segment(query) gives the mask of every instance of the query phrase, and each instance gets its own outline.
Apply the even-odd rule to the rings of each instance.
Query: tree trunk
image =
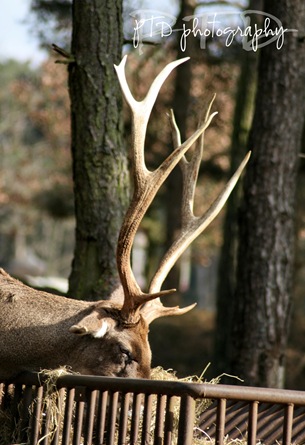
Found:
[[[122,31],[122,0],[91,1],[87,0],[79,1],[73,0],[73,20],[72,53],[75,58],[75,63],[71,64],[69,71],[69,83],[71,103],[73,172],[75,199],[76,225],[76,244],[70,282],[69,293],[77,298],[88,299],[106,298],[109,293],[119,282],[116,266],[116,245],[119,230],[127,202],[129,181],[127,163],[127,157],[122,138],[122,123],[121,114],[122,106],[120,89],[113,65],[120,62],[123,38]]]
[[[246,170],[244,186],[244,195],[240,218],[239,248],[236,295],[233,303],[234,323],[232,333],[232,372],[245,380],[245,384],[275,387],[283,387],[285,355],[289,323],[293,278],[295,231],[294,224],[296,185],[298,161],[305,109],[304,85],[305,43],[296,32],[287,32],[284,36],[285,43],[279,51],[273,42],[261,49],[256,107],[248,147],[253,150],[252,158]],[[271,0],[266,3],[266,11],[281,20],[284,28],[304,30],[305,16],[305,4],[303,0],[296,0],[293,4],[288,0]]]
[[[226,214],[223,229],[223,244],[221,249],[218,270],[217,293],[217,311],[215,335],[214,362],[214,371],[216,375],[226,372],[229,368],[230,364],[229,350],[230,334],[233,320],[232,305],[229,303],[233,300],[236,284],[236,271],[238,239],[238,214],[242,192],[241,181],[235,187],[228,200],[226,208]],[[231,155],[230,178],[234,173],[248,150],[247,143],[253,117],[257,79],[258,53],[251,51],[242,51],[241,58],[241,68],[236,95],[236,100],[233,124],[233,128],[231,148]],[[251,0],[248,10],[262,10],[262,0]],[[258,15],[254,20],[257,24],[260,18]]]

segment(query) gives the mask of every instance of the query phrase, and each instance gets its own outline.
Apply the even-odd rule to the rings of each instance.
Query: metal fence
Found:
[[[55,384],[45,376],[34,374],[26,374],[12,385],[1,384],[0,401],[1,422],[6,422],[10,437],[5,439],[0,435],[0,444],[7,445],[15,443],[65,445],[127,445],[157,445],[226,444],[235,439],[251,445],[259,443],[288,445],[305,443],[305,392],[236,386],[187,383],[176,381],[155,381],[73,375],[65,375],[58,378]],[[200,401],[202,413],[198,416],[195,407]]]

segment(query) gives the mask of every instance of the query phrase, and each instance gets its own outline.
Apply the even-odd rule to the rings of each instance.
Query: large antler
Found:
[[[162,70],[153,82],[145,98],[141,101],[136,101],[131,93],[126,80],[125,71],[126,55],[119,65],[115,67],[123,93],[132,113],[132,134],[133,138],[132,161],[134,185],[133,197],[124,219],[119,236],[117,252],[117,265],[124,293],[124,301],[121,313],[127,323],[135,323],[138,319],[138,311],[145,303],[149,302],[142,312],[148,322],[161,315],[183,313],[191,309],[193,305],[185,309],[173,308],[164,308],[158,297],[175,292],[174,289],[161,292],[161,286],[167,274],[179,256],[198,234],[207,226],[220,210],[236,182],[242,170],[242,165],[238,171],[231,180],[228,187],[218,200],[221,203],[216,205],[217,209],[212,209],[209,215],[201,218],[200,229],[194,217],[194,223],[184,222],[184,228],[181,240],[176,242],[165,256],[153,280],[148,293],[142,292],[135,279],[131,266],[131,251],[135,235],[142,219],[160,187],[173,169],[183,157],[186,152],[192,145],[204,132],[209,125],[216,112],[211,114],[209,109],[204,122],[192,136],[181,144],[179,130],[175,130],[175,149],[162,163],[155,171],[149,171],[146,166],[144,156],[144,148],[147,125],[152,109],[161,86],[173,69],[189,58],[184,58],[169,64]],[[194,191],[195,183],[190,186],[185,184],[183,196],[185,218],[192,212],[192,203],[187,210],[189,200]],[[199,155],[194,155],[196,160],[190,162],[190,166],[196,163],[197,167],[188,166],[187,160],[183,160],[184,179],[192,176],[199,167]],[[187,178],[185,182],[191,184]]]
[[[189,161],[183,156],[179,163],[182,171],[183,181],[183,186],[181,210],[181,231],[180,235],[173,243],[163,257],[159,267],[152,279],[149,289],[149,293],[156,293],[160,290],[163,283],[169,272],[178,259],[196,237],[198,237],[214,219],[222,209],[238,180],[250,157],[251,151],[247,154],[234,174],[230,179],[224,188],[205,213],[201,216],[194,216],[194,202],[195,192],[199,169],[202,157],[203,147],[203,134]],[[180,315],[192,309],[195,305],[192,305],[182,309],[178,307],[164,307],[159,298],[143,306],[142,314],[148,323],[159,317],[170,315]],[[171,111],[171,120],[174,146],[181,144],[180,132],[176,124],[173,112]],[[210,112],[215,96],[214,96],[210,104],[205,119],[205,123],[208,119]]]
[[[147,125],[152,109],[159,91],[165,80],[174,68],[189,59],[184,58],[169,64],[162,70],[153,82],[145,98],[141,101],[136,101],[131,93],[126,80],[125,71],[126,55],[119,65],[115,67],[123,93],[132,113],[132,127],[133,145],[132,156],[134,187],[133,197],[124,219],[119,236],[117,252],[117,265],[124,292],[124,301],[121,313],[127,321],[134,322],[137,317],[137,309],[146,302],[166,294],[175,292],[175,290],[161,291],[147,294],[141,291],[135,279],[131,266],[131,251],[135,235],[141,221],[147,209],[153,200],[160,187],[181,158],[208,126],[215,114],[210,115],[206,122],[186,141],[178,146],[163,162],[155,171],[149,171],[146,167],[144,157],[144,147]]]

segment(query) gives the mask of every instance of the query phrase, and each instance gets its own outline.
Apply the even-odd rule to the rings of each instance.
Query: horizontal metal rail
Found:
[[[195,399],[199,398],[240,400],[247,401],[256,401],[270,403],[280,403],[300,405],[305,405],[305,391],[301,391],[271,388],[252,387],[203,383],[205,384],[190,383],[178,381],[168,381],[111,377],[90,376],[69,374],[61,376],[56,379],[56,384],[57,388],[74,388],[78,386],[82,386],[93,389],[140,393],[147,394],[160,394],[176,396],[187,394]],[[43,374],[28,373],[24,373],[14,382],[33,385],[39,385],[43,384],[46,378]]]
[[[52,445],[77,445],[81,444],[90,445],[123,445],[127,443],[138,445],[188,445],[210,437],[213,444],[223,445],[226,436],[232,439],[243,439],[250,445],[255,445],[259,442],[269,445],[279,442],[284,445],[305,443],[305,392],[299,391],[216,384],[201,384],[176,381],[166,381],[89,376],[69,374],[55,378],[51,387],[57,390],[56,403],[59,408],[55,415],[58,427],[52,436]],[[49,430],[54,419],[44,398],[48,393],[47,382],[51,376],[42,374],[27,373],[18,377],[11,386],[7,382],[0,391],[0,408],[5,407],[9,403],[16,408],[14,423],[21,426],[19,440],[35,445],[46,445],[50,443]],[[195,420],[195,402],[204,399],[210,400],[210,405],[199,417],[197,412]]]

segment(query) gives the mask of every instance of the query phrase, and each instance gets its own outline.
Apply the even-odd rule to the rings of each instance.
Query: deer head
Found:
[[[117,254],[117,265],[122,287],[121,291],[112,295],[109,301],[101,301],[96,303],[84,302],[39,292],[25,286],[8,276],[4,271],[0,271],[0,327],[1,331],[0,344],[0,378],[6,378],[26,369],[54,368],[60,365],[68,365],[75,371],[82,373],[128,377],[149,377],[151,356],[148,340],[148,326],[156,318],[169,315],[181,315],[192,309],[196,304],[183,308],[162,306],[161,299],[173,293],[176,289],[160,290],[169,271],[183,252],[196,237],[202,232],[221,210],[242,172],[249,158],[248,154],[220,194],[202,216],[195,216],[193,210],[194,193],[202,155],[203,135],[216,113],[211,113],[211,103],[203,122],[195,133],[182,143],[173,114],[170,116],[175,149],[155,171],[149,171],[145,165],[144,154],[145,135],[150,114],[161,86],[173,69],[189,58],[184,58],[169,64],[162,70],[153,82],[145,98],[141,101],[136,101],[131,93],[126,80],[125,72],[126,56],[120,64],[115,67],[122,90],[132,114],[132,166],[134,190],[130,205],[126,213],[118,239]],[[177,164],[181,167],[183,176],[182,207],[182,233],[165,254],[158,269],[152,279],[147,293],[142,291],[137,283],[131,267],[131,254],[134,238],[142,219],[160,187]],[[195,142],[196,147],[188,161],[184,155]]]

